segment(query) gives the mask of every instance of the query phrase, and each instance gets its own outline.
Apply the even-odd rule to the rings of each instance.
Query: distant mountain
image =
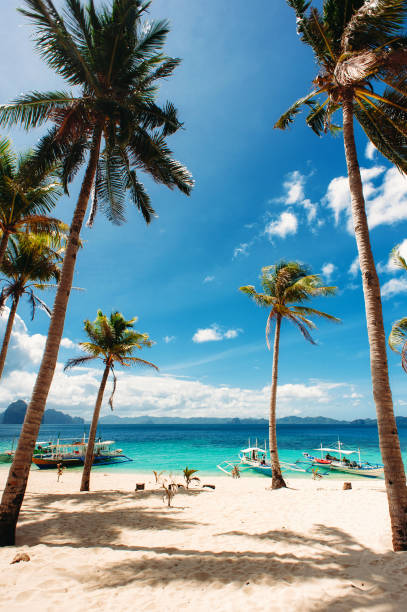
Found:
[[[23,400],[17,400],[9,405],[4,413],[0,413],[0,424],[22,424],[25,416],[27,405]],[[44,413],[42,424],[60,424],[62,425],[67,424],[84,425],[84,419],[80,417],[72,417],[62,412],[51,409],[47,409]]]
[[[114,415],[106,415],[100,419],[100,424],[116,424],[120,425],[133,424],[138,424],[142,425],[147,424],[218,424],[255,425],[267,425],[269,420],[260,418],[229,418],[195,417],[188,418],[176,417],[155,417],[146,415],[137,417],[121,417]],[[290,416],[277,419],[277,423],[281,425],[336,425],[359,426],[377,426],[376,419],[367,418],[363,419],[357,419],[350,421],[340,420],[322,416],[312,417],[306,417]],[[407,417],[400,416],[396,418],[397,424],[401,426],[407,426]]]
[[[193,417],[189,418],[177,417],[155,417],[146,415],[138,417],[119,417],[115,415],[107,415],[99,419],[101,424],[185,424],[266,424],[269,422],[265,419],[252,419],[248,418],[244,419],[238,418],[224,418],[202,417]]]

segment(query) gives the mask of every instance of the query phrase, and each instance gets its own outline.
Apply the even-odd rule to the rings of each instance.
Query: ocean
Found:
[[[215,466],[225,460],[237,460],[239,450],[245,448],[250,440],[252,445],[257,441],[261,447],[268,434],[266,426],[233,425],[229,424],[201,425],[101,425],[98,434],[105,440],[114,440],[117,448],[121,448],[134,461],[114,466],[93,466],[95,470],[148,473],[153,470],[176,474],[186,467],[199,470],[199,474],[206,476],[222,474]],[[318,425],[279,425],[277,430],[280,460],[291,463],[301,458],[304,451],[309,452],[321,445],[330,446],[339,439],[344,446],[351,449],[360,448],[362,460],[366,460],[374,463],[381,462],[377,430],[376,426]],[[44,441],[54,440],[58,437],[70,440],[82,437],[84,430],[82,426],[43,425],[38,439]],[[10,449],[14,440],[18,437],[21,425],[0,425],[0,453]],[[407,427],[399,427],[399,434],[403,458],[407,463]],[[310,477],[311,475],[293,471],[289,476],[302,477]],[[0,469],[7,469],[8,464],[2,464]],[[329,478],[336,477],[330,474]]]

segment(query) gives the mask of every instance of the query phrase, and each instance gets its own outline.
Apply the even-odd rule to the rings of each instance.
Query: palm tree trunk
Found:
[[[2,235],[2,237],[0,241],[0,266],[2,265],[3,261],[7,248],[8,244],[9,236],[10,235],[8,231],[4,231]]]
[[[32,456],[57,362],[59,347],[63,332],[67,306],[71,289],[80,235],[98,163],[101,141],[102,130],[99,126],[94,133],[88,164],[75,210],[67,243],[60,281],[56,296],[48,333],[45,349],[30,403],[27,409],[17,448],[2,497],[0,508],[0,546],[14,545],[15,541],[15,530],[21,506],[23,501],[28,479],[31,464]]]
[[[276,427],[276,404],[277,392],[278,370],[279,347],[281,323],[281,316],[277,314],[276,322],[273,355],[273,362],[270,407],[269,420],[269,443],[272,474],[272,489],[277,489],[286,487],[286,484],[282,476],[278,453]]]
[[[0,378],[1,378],[4,368],[9,343],[17,309],[20,297],[20,295],[16,295],[13,300],[8,319],[5,333],[0,354]]]
[[[343,124],[345,151],[352,204],[352,214],[362,276],[370,354],[371,373],[374,399],[376,407],[380,448],[384,466],[385,480],[392,530],[393,547],[395,551],[407,550],[407,496],[406,479],[395,418],[393,408],[392,396],[389,382],[385,335],[383,321],[380,287],[371,247],[362,184],[353,131],[353,105],[352,94],[349,95],[343,104]]]
[[[81,484],[80,491],[89,491],[90,476],[94,455],[94,445],[101,407],[104,393],[110,369],[110,363],[108,363],[105,368],[99,389],[95,406],[91,425],[89,433],[89,436]]]

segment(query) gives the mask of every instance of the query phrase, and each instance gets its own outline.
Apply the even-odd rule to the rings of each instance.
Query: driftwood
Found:
[[[204,484],[203,487],[204,488],[215,489],[215,485],[208,484]]]
[[[343,490],[348,490],[352,489],[352,485],[351,482],[344,482],[343,485]]]

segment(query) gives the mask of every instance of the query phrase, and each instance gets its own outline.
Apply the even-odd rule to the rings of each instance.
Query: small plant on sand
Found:
[[[323,475],[320,473],[318,468],[313,468],[312,471],[312,479],[314,480],[318,480],[323,478]]]
[[[198,471],[199,470],[189,469],[187,465],[186,467],[183,471],[184,478],[186,483],[186,488],[189,489],[189,486],[193,480],[194,481],[200,482],[200,478],[198,477],[193,476],[193,474],[197,473]]]
[[[171,508],[171,503],[173,499],[178,491],[178,486],[171,477],[170,478],[162,483],[162,488],[164,489],[163,500],[163,501],[167,501],[167,506]]]
[[[240,477],[240,471],[238,466],[236,463],[233,468],[231,472],[232,478],[237,479],[241,478]]]
[[[153,469],[153,473],[155,478],[155,483],[158,484],[162,481],[160,479],[161,477],[163,473],[164,475],[164,471],[159,472],[154,470]]]
[[[62,463],[58,463],[57,466],[57,481],[58,483],[60,479],[63,474],[65,467]]]

